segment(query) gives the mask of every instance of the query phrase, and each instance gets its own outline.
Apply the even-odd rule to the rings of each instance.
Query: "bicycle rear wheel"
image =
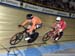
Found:
[[[21,41],[23,37],[23,33],[19,32],[20,33],[17,33],[13,36],[12,37],[10,40],[10,44],[12,45],[16,45],[17,44]]]
[[[38,38],[39,34],[40,33],[36,32],[35,33],[31,35],[31,39],[27,41],[29,42],[27,43],[32,43],[33,42]]]

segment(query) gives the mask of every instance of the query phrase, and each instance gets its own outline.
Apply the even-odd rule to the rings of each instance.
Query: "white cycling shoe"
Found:
[[[28,37],[26,38],[24,39],[26,40],[30,40],[32,38]]]
[[[58,36],[55,40],[57,41],[59,39]]]

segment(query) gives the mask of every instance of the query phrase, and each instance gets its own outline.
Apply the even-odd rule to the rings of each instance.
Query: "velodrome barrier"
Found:
[[[60,16],[68,17],[73,18],[75,18],[75,14],[73,13],[70,14],[69,12],[60,11],[51,9],[38,6],[26,3],[23,3],[23,7],[21,8],[26,9],[39,12],[49,14]],[[4,3],[11,6],[21,7],[20,4],[20,2],[15,0],[0,0],[0,3]]]
[[[20,6],[20,2],[15,0],[0,0],[1,3],[4,3],[10,5],[19,7]]]
[[[45,13],[57,15],[69,17],[69,13],[60,11],[55,10],[46,8],[41,7],[29,4],[25,3],[24,4],[23,8],[33,10],[43,12]]]
[[[74,18],[75,18],[75,13],[71,13],[71,17]]]

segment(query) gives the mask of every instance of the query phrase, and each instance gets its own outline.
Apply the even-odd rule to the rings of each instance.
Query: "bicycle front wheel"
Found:
[[[19,32],[20,33],[17,33],[13,36],[12,37],[10,40],[10,44],[12,45],[16,45],[17,44],[21,41],[23,37],[23,33]]]
[[[48,41],[50,38],[49,33],[50,35],[50,31],[46,33],[45,33],[42,39],[42,41]]]

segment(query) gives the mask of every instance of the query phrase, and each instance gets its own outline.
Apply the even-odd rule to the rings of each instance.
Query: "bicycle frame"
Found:
[[[58,30],[54,28],[51,28],[54,30],[50,31],[49,30],[48,36],[52,38],[53,38],[58,34]]]

